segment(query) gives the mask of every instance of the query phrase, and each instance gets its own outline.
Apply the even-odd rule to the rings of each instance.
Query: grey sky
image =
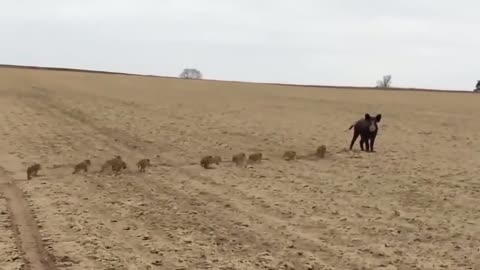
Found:
[[[183,0],[3,0],[0,9],[0,63],[71,67],[176,76],[187,66],[200,69],[206,78],[216,79],[341,85],[373,85],[383,74],[392,74],[394,86],[471,90],[480,78],[480,2],[476,0],[404,0],[400,1],[356,0]]]

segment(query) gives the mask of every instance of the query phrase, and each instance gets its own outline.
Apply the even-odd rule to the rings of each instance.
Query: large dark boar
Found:
[[[378,127],[377,123],[379,123],[381,119],[381,114],[379,114],[375,117],[371,117],[367,112],[364,119],[359,120],[348,129],[354,128],[354,131],[350,146],[350,151],[359,135],[361,137],[360,142],[360,146],[362,151],[364,151],[364,143],[366,143],[366,151],[374,152],[374,144],[376,136],[378,131]]]

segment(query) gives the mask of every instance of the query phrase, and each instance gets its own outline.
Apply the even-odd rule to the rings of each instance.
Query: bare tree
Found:
[[[391,85],[392,76],[390,75],[386,75],[384,76],[383,76],[382,80],[378,80],[377,83],[377,87],[380,88],[389,88]]]
[[[184,69],[182,73],[181,73],[179,77],[185,79],[202,79],[202,74],[199,70],[192,68],[188,68]]]

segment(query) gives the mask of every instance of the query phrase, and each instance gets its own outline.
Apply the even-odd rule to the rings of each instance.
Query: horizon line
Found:
[[[260,84],[263,85],[288,86],[298,87],[317,88],[351,89],[366,90],[395,91],[414,91],[425,92],[448,93],[477,93],[473,90],[470,91],[466,90],[450,90],[427,88],[401,87],[390,87],[386,88],[362,86],[350,86],[328,85],[305,84],[287,83],[263,82],[242,81],[213,79],[186,79],[178,77],[159,75],[123,72],[100,70],[87,69],[44,66],[22,65],[4,64],[0,64],[0,68],[36,69],[37,70],[47,70],[71,72],[77,72],[92,73],[118,75],[148,77],[152,77],[170,79],[185,80],[208,81],[216,82],[235,83]]]

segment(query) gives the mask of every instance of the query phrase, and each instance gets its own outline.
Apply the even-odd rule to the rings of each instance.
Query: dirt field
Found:
[[[317,89],[220,82],[188,81],[147,77],[3,68],[0,72],[0,192],[0,269],[20,269],[25,264],[33,269],[239,269],[480,269],[480,95],[443,93]],[[352,134],[347,128],[366,113],[383,114],[374,154],[347,150]],[[213,170],[205,170],[198,165],[200,157],[209,154],[220,155],[228,161],[234,153],[262,151],[268,160],[243,170],[225,161]],[[308,154],[321,144],[327,145],[328,157],[317,161],[301,160],[288,162],[281,159],[284,150],[294,150],[301,154]],[[128,162],[128,169],[118,177],[97,173],[103,161],[119,154]],[[88,158],[94,163],[90,172],[72,175],[72,165]],[[25,168],[35,162],[43,164],[40,176],[27,182]],[[146,156],[155,164],[144,173],[138,173],[134,163]]]

